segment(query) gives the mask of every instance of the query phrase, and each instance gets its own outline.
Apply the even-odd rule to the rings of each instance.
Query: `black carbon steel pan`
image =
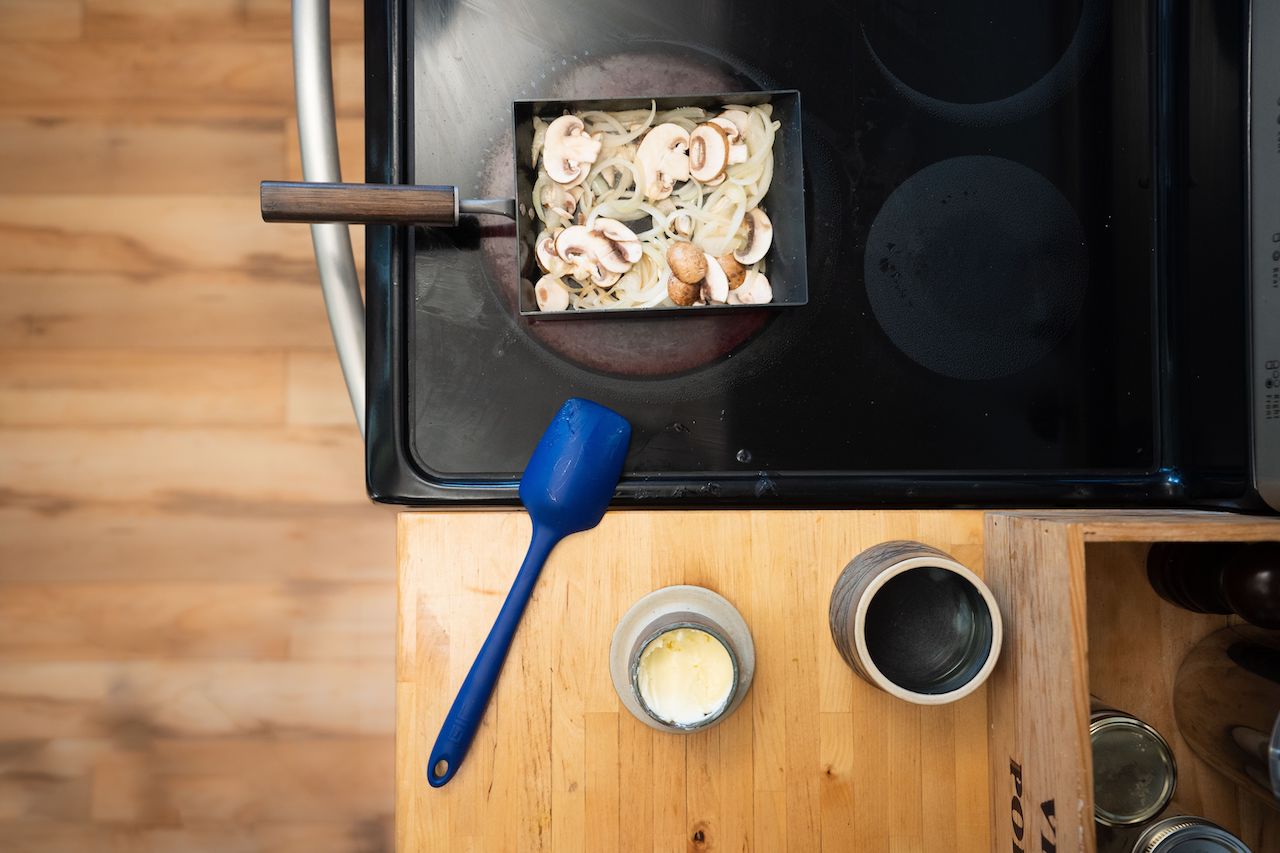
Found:
[[[261,211],[265,222],[396,224],[453,227],[465,215],[498,215],[516,221],[517,267],[520,273],[519,314],[539,318],[573,318],[670,315],[800,306],[808,302],[800,96],[796,89],[695,95],[581,100],[520,100],[513,103],[515,198],[461,199],[456,186],[261,182]],[[713,109],[726,104],[773,104],[773,118],[780,123],[774,142],[774,172],[770,188],[761,203],[774,227],[773,245],[765,259],[774,299],[766,305],[721,305],[545,312],[538,309],[531,285],[540,275],[533,248],[542,226],[531,213],[536,170],[532,163],[533,118],[551,119],[568,112],[591,110],[618,111],[649,108],[652,101],[660,111],[691,106]],[[642,231],[644,219],[628,224]]]

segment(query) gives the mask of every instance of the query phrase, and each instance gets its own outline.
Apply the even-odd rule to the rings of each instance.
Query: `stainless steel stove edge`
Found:
[[[1280,55],[1273,49],[1280,32],[1280,0],[1253,0],[1250,12],[1249,43],[1248,137],[1249,243],[1252,296],[1250,335],[1250,402],[1252,410],[1253,475],[1256,490],[1271,508],[1280,511]]]

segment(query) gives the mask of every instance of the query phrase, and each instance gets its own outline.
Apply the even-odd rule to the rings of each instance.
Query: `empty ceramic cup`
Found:
[[[843,659],[861,678],[896,697],[918,704],[940,704],[955,701],[976,690],[992,672],[1001,646],[1002,622],[997,603],[985,583],[973,572],[938,549],[913,541],[892,541],[868,548],[852,560],[837,579],[830,601],[829,620],[832,637]]]

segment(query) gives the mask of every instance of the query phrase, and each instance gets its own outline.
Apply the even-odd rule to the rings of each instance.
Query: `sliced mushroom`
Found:
[[[564,229],[555,240],[555,252],[567,265],[568,274],[576,280],[585,283],[589,281],[604,286],[609,286],[617,281],[619,274],[606,269],[599,263],[599,255],[602,250],[602,240],[593,234],[586,226],[574,225]]]
[[[572,221],[582,194],[582,186],[576,186],[570,187],[558,184],[550,184],[543,188],[541,201],[544,207],[567,220]]]
[[[565,274],[565,261],[558,256],[555,245],[557,237],[564,229],[558,228],[542,232],[535,242],[535,254],[540,268],[545,272],[560,275]]]
[[[678,211],[674,202],[669,198],[655,203],[655,207],[661,212],[668,216],[671,229],[675,234],[684,237],[691,236],[693,229],[693,220],[689,214]]]
[[[770,283],[765,275],[756,271],[749,271],[743,284],[729,295],[736,298],[736,304],[751,305],[767,304],[772,301],[773,295]],[[735,300],[731,297],[730,302]]]
[[[700,286],[697,282],[686,282],[673,275],[669,278],[667,283],[668,295],[673,303],[683,307],[692,305],[699,300]]]
[[[700,293],[703,299],[709,303],[725,303],[729,294],[728,280],[723,270],[712,256],[704,254],[704,259],[707,267]]]
[[[543,144],[543,158],[547,173],[557,183],[574,186],[582,182],[599,154],[602,145],[601,134],[593,136],[587,134],[582,120],[576,116],[564,115],[554,120],[547,128]]]
[[[742,110],[730,109],[722,112],[717,118],[727,121],[733,124],[737,130],[739,136],[744,136],[746,132],[746,126],[749,119],[748,113]]]
[[[671,244],[667,253],[667,260],[674,276],[682,282],[693,284],[699,283],[707,275],[707,266],[706,255],[689,241],[676,241]]]
[[[548,274],[539,279],[534,288],[535,296],[540,311],[562,311],[568,309],[569,303],[569,294],[568,290],[559,277]]]
[[[600,217],[595,220],[592,234],[598,237],[604,244],[598,254],[600,262],[606,269],[620,274],[628,271],[634,264],[638,262],[643,254],[639,239],[636,234],[623,224],[613,219]]]
[[[655,201],[667,198],[674,189],[675,183],[690,179],[687,153],[691,136],[681,127],[673,123],[664,123],[653,128],[645,135],[636,152],[635,161],[639,168],[642,181],[642,192],[646,198]]]
[[[728,138],[731,143],[736,143],[739,139],[741,135],[737,125],[723,116],[718,116],[707,120],[709,123],[714,124],[724,129]]]
[[[734,258],[741,263],[748,266],[761,260],[769,250],[772,242],[772,226],[768,217],[762,209],[756,208],[747,213],[744,222],[747,230],[744,244],[741,249],[733,253]]]
[[[710,184],[722,178],[728,165],[730,144],[727,133],[719,124],[705,123],[697,126],[690,136],[689,151],[689,173],[691,178],[705,184]]]
[[[577,259],[591,255],[591,237],[589,229],[580,225],[573,225],[561,230],[555,239],[554,247],[556,255],[567,262],[574,263]]]
[[[708,120],[709,124],[714,124],[725,130],[730,144],[727,165],[730,166],[746,162],[749,158],[749,149],[742,139],[742,135],[737,125],[722,116],[718,116]],[[745,119],[746,114],[742,113]]]
[[[598,266],[596,273],[592,275],[591,280],[593,283],[605,288],[611,287],[619,281],[622,275],[621,273],[609,271],[602,266]]]
[[[748,270],[741,264],[730,254],[726,254],[716,258],[716,261],[725,273],[728,281],[728,286],[731,291],[737,289],[743,282]]]
[[[590,228],[583,225],[574,225],[564,229],[555,240],[555,253],[567,264],[567,272],[576,280],[584,283],[588,281],[606,287],[612,286],[634,263],[630,258],[639,259],[640,251],[638,238],[630,230],[613,220],[603,220],[597,219],[597,229],[602,221],[612,237],[606,235],[604,231]]]

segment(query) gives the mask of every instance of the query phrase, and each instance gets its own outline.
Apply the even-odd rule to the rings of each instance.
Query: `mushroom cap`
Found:
[[[553,121],[547,128],[543,144],[543,160],[548,176],[558,183],[573,186],[584,181],[601,148],[602,141],[585,133],[585,125],[581,119],[572,115],[563,115]]]
[[[711,255],[703,254],[707,267],[705,277],[702,284],[701,295],[707,303],[725,303],[729,294],[728,280],[723,270]]]
[[[761,260],[771,247],[773,227],[767,215],[761,208],[755,208],[747,213],[744,222],[747,228],[746,241],[743,248],[733,253],[734,258],[741,263],[748,266]]]
[[[736,143],[741,136],[741,132],[736,124],[723,116],[708,119],[708,123],[716,125],[724,129],[728,138],[731,143]]]
[[[559,228],[542,232],[535,241],[535,254],[540,268],[545,272],[551,272],[559,265],[563,265],[563,261],[559,257],[556,251],[556,237],[564,230]]]
[[[696,284],[706,276],[707,270],[706,255],[691,242],[681,240],[673,242],[668,248],[667,260],[674,276],[682,282]]]
[[[599,286],[607,288],[611,287],[620,280],[622,273],[620,273],[608,270],[601,265],[597,265],[595,271],[591,276],[591,281]]]
[[[635,161],[639,167],[643,185],[641,189],[648,199],[655,201],[668,197],[674,189],[675,183],[689,179],[689,165],[686,153],[690,140],[689,134],[679,125],[672,123],[663,123],[649,130],[636,150]]]
[[[716,258],[717,263],[725,273],[728,280],[728,286],[731,291],[737,289],[743,282],[747,273],[747,268],[737,261],[732,254],[726,254]]]
[[[689,173],[691,178],[705,184],[722,178],[728,165],[730,149],[730,141],[724,128],[719,125],[708,122],[697,126],[690,135],[689,152]]]
[[[534,287],[535,296],[540,311],[560,311],[567,310],[569,305],[569,292],[559,277],[550,274],[542,276]]]
[[[597,259],[597,239],[586,226],[574,225],[564,229],[555,240],[555,252],[567,265],[571,276],[580,282],[593,281],[600,283],[608,271],[602,270]]]
[[[582,193],[582,186],[570,186],[552,183],[544,187],[541,200],[544,207],[558,214],[567,220],[572,220]]]
[[[743,284],[734,291],[732,295],[736,297],[738,304],[749,305],[755,305],[766,304],[772,301],[773,297],[772,289],[769,281],[765,275],[756,271],[749,271]]]
[[[592,237],[590,230],[586,226],[578,225],[572,225],[561,230],[555,238],[554,246],[555,254],[566,261],[570,261],[577,257],[589,253]]]
[[[616,220],[600,217],[595,220],[592,233],[597,236],[603,243],[598,254],[601,264],[611,271],[623,274],[642,258],[643,253],[638,236],[629,228]]]
[[[696,283],[685,282],[674,276],[669,277],[667,282],[668,296],[675,305],[684,307],[692,305],[699,299],[700,285]]]
[[[609,229],[620,237],[625,236],[618,229],[630,235],[634,245],[609,238],[599,231],[580,225],[569,226],[563,230],[555,240],[555,252],[567,265],[571,276],[581,282],[589,281],[605,287],[611,286],[632,266],[632,262],[626,260],[631,254],[640,252],[638,238],[624,226],[612,220],[604,220],[614,225]]]
[[[725,120],[733,124],[736,128],[740,136],[745,135],[747,123],[749,119],[748,113],[742,110],[730,109],[722,112],[717,118]]]

